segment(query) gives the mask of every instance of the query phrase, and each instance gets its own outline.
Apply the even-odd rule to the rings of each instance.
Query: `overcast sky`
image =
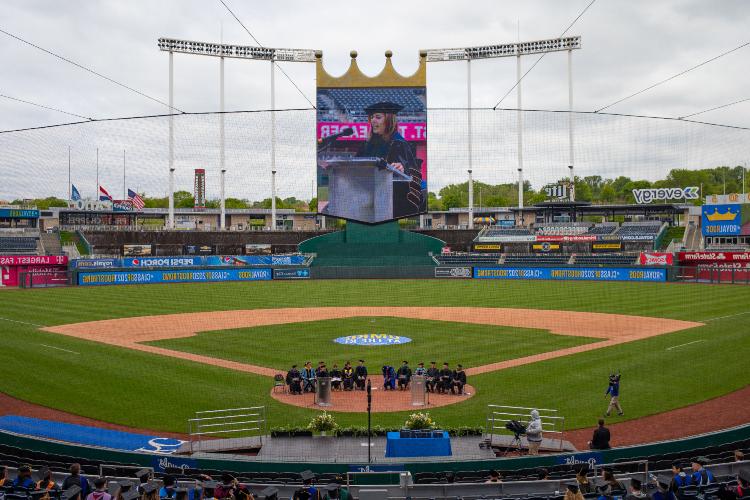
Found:
[[[417,67],[419,49],[468,46],[557,37],[590,1],[393,1],[369,2],[251,1],[225,0],[260,42],[266,46],[321,49],[328,72],[340,75],[349,65],[349,50],[359,51],[358,65],[369,75],[381,70],[384,50],[392,49],[394,64],[402,74],[411,74]],[[746,0],[597,0],[568,33],[582,36],[582,49],[574,52],[574,110],[592,111],[750,40],[750,3]],[[250,45],[254,42],[218,0],[102,1],[4,0],[0,28],[55,52],[162,101],[168,101],[168,55],[157,49],[160,36]],[[103,125],[88,125],[0,135],[0,198],[67,193],[67,144],[74,150],[73,182],[95,188],[95,148],[100,147],[100,181],[116,192],[122,189],[122,150],[127,149],[130,184],[154,195],[166,190],[165,119]],[[581,174],[624,175],[649,178],[676,167],[696,168],[724,162],[740,163],[749,159],[750,132],[631,120],[622,121],[593,116],[576,121],[576,163]],[[163,114],[166,107],[104,80],[0,33],[0,93],[94,118]],[[659,87],[608,109],[612,112],[677,117],[750,97],[747,75],[750,50],[748,46]],[[251,198],[267,189],[267,143],[257,137],[243,138],[242,129],[261,137],[266,122],[264,116],[239,115],[226,125],[235,145],[227,155],[230,194]],[[515,113],[476,112],[473,166],[480,180],[490,182],[511,181],[515,175]],[[314,163],[312,151],[313,116],[303,112],[278,118],[284,140],[279,148],[280,195],[311,197]],[[429,115],[430,189],[463,179],[468,161],[460,143],[465,142],[465,114],[439,111]],[[567,116],[544,115],[526,120],[528,178],[547,183],[548,167],[563,175],[567,161]],[[189,112],[218,111],[218,59],[175,54],[175,107]],[[192,166],[209,168],[209,198],[216,195],[215,163],[204,155],[214,158],[216,118],[204,117],[182,122],[178,131],[178,187],[192,189]],[[226,110],[265,110],[270,106],[269,63],[229,59],[226,64]],[[568,92],[565,54],[548,54],[522,83],[524,109],[566,109]],[[472,65],[474,107],[493,107],[515,82],[515,58],[478,61]],[[466,63],[438,63],[428,66],[428,107],[466,107]],[[77,119],[0,97],[0,130],[64,123]],[[750,101],[695,117],[710,122],[750,128]],[[286,64],[282,66],[311,101],[315,96],[314,64]],[[308,103],[278,71],[276,109],[309,107]],[[500,106],[516,107],[515,91]],[[539,56],[524,57],[523,66],[527,69]]]

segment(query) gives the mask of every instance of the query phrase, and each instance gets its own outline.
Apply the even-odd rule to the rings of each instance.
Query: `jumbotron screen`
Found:
[[[375,224],[425,213],[427,208],[426,87],[369,87],[365,88],[317,88],[317,130],[318,146],[317,159],[318,213],[363,223]]]

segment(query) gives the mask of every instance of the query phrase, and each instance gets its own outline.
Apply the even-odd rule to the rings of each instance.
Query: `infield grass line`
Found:
[[[82,353],[78,352],[49,345],[40,343],[38,345],[52,349],[53,349],[74,354],[79,355]]]
[[[693,341],[686,343],[677,345],[666,348],[667,351],[672,350],[677,348],[694,344],[698,343],[705,342],[705,339],[701,339]]]
[[[0,317],[0,320],[15,323],[21,324],[34,327],[37,328],[43,328],[47,326],[48,325],[42,325],[23,321]]]

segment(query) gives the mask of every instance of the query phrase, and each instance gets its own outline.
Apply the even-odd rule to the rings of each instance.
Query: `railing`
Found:
[[[593,476],[598,477],[603,469],[618,469],[618,474],[630,474],[637,473],[648,474],[648,465],[649,461],[646,459],[644,460],[639,460],[619,462],[608,464],[598,464],[594,461],[589,462],[590,469],[593,471]],[[623,468],[628,469],[635,469],[623,471]],[[634,467],[628,467],[630,466],[636,466]]]
[[[262,445],[264,435],[268,435],[265,406],[202,411],[197,411],[194,418],[188,420],[189,447],[191,455],[194,451],[194,443],[198,443],[198,450],[202,448],[202,440],[204,436],[223,436],[240,433],[259,433],[254,435],[259,436]]]
[[[493,439],[496,430],[502,431],[499,434],[514,434],[504,426],[511,420],[516,420],[527,426],[529,420],[531,410],[538,410],[542,424],[542,430],[543,434],[552,434],[556,435],[559,442],[559,450],[562,451],[563,447],[563,438],[565,417],[558,415],[558,410],[554,409],[523,407],[490,404],[488,407],[488,412],[485,431],[486,439],[491,447]]]

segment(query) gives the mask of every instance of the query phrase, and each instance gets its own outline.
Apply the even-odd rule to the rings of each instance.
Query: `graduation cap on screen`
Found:
[[[365,112],[369,115],[376,113],[387,113],[396,114],[404,108],[403,106],[392,102],[386,101],[375,103],[365,108]]]
[[[142,486],[144,493],[149,494],[153,493],[157,488],[157,485],[154,484],[150,482],[143,484]]]
[[[77,496],[82,490],[80,486],[76,485],[74,485],[68,489],[63,491],[62,495],[62,499],[65,500],[69,500]]]
[[[315,478],[315,474],[310,470],[305,470],[300,473],[300,475],[302,480],[305,481],[311,481]]]

